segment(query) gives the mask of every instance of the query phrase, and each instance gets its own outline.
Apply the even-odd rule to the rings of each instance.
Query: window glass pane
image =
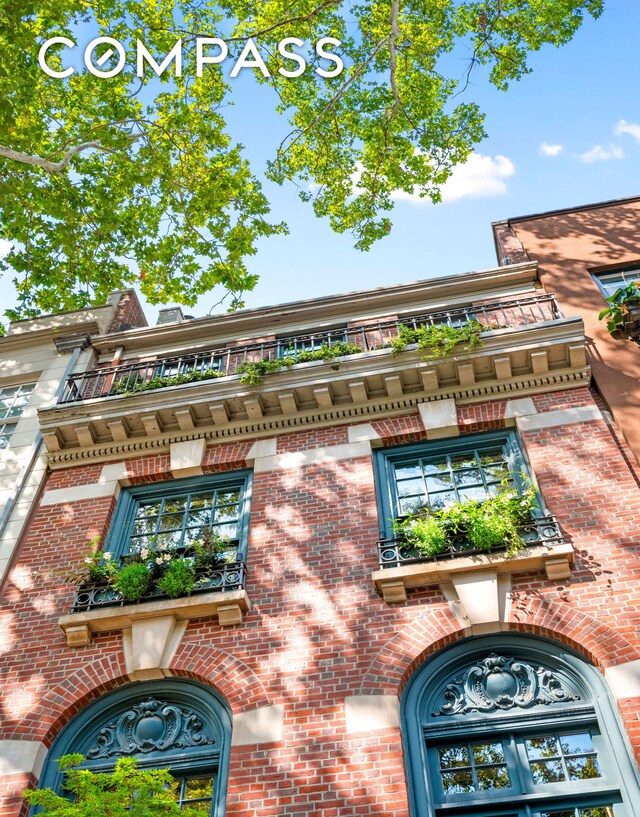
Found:
[[[501,744],[481,744],[472,746],[474,764],[479,765],[492,764],[504,762],[504,752]]]
[[[534,783],[539,784],[599,778],[601,774],[591,736],[588,732],[575,734],[538,737],[525,741],[525,744]],[[547,758],[543,763],[542,758]]]
[[[9,386],[0,388],[0,420],[10,418],[17,418],[21,416],[35,386],[35,384],[26,384],[28,385]]]
[[[640,281],[640,268],[634,268],[622,271],[616,271],[609,273],[604,273],[597,276],[598,281],[605,292],[607,297],[615,293],[616,290],[630,283]]]
[[[478,785],[480,790],[492,790],[506,788],[510,786],[509,777],[505,766],[497,766],[495,767],[482,767],[477,769],[477,773]]]
[[[474,791],[473,778],[471,770],[462,770],[454,772],[442,772],[442,781],[443,789],[445,794],[451,794],[468,793]]]
[[[442,769],[470,765],[470,759],[467,746],[458,746],[444,749],[439,749],[440,765]]]

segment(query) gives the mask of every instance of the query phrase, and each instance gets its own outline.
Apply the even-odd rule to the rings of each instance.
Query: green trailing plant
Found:
[[[118,570],[113,581],[113,587],[119,593],[128,601],[138,601],[146,594],[150,587],[152,576],[147,566],[144,562],[134,561],[123,565]]]
[[[395,356],[411,345],[417,345],[419,349],[425,352],[423,360],[431,360],[447,356],[452,352],[457,345],[464,344],[464,352],[483,346],[481,334],[486,328],[477,321],[469,321],[460,326],[452,326],[445,324],[421,325],[414,329],[400,323],[398,336],[387,343]]]
[[[85,758],[79,754],[70,754],[59,758],[58,765],[65,776],[64,789],[68,794],[62,795],[50,789],[25,790],[22,794],[29,805],[39,807],[39,814],[43,817],[209,817],[209,807],[187,807],[181,810],[177,797],[177,783],[167,769],[139,769],[134,758],[118,758],[112,772],[94,772],[80,767]]]
[[[607,319],[607,330],[612,335],[623,329],[624,324],[627,319],[628,309],[631,306],[635,306],[640,305],[640,282],[632,282],[625,286],[618,289],[610,296],[606,300],[610,305],[599,313],[599,320]]]
[[[421,509],[394,523],[394,532],[410,546],[428,559],[458,549],[461,541],[480,551],[488,551],[494,548],[505,547],[509,556],[524,548],[525,544],[520,533],[522,526],[531,520],[537,502],[535,490],[529,487],[521,494],[510,488],[506,488],[499,493],[484,500],[465,500],[440,510]]]
[[[331,344],[325,343],[317,349],[299,352],[292,348],[285,350],[282,356],[254,361],[243,361],[236,369],[236,374],[240,375],[240,382],[252,385],[260,384],[266,374],[285,368],[289,368],[295,364],[317,361],[329,362],[341,357],[361,353],[361,348],[347,342],[341,341]]]
[[[207,529],[202,534],[199,540],[193,542],[190,549],[193,553],[195,566],[199,573],[208,575],[214,570],[218,569],[226,562],[235,555],[232,551],[233,547],[229,539],[215,535],[211,530]]]
[[[141,392],[159,389],[171,386],[176,386],[194,382],[222,377],[225,375],[216,369],[208,369],[206,370],[193,370],[169,376],[161,377],[155,376],[146,381],[138,381],[132,385],[128,385],[126,380],[116,384],[110,389],[110,395],[129,395]]]
[[[173,560],[169,562],[162,576],[157,582],[157,587],[162,593],[170,598],[177,598],[183,596],[188,595],[192,592],[196,579],[193,561],[182,557]]]
[[[150,592],[157,590],[171,598],[189,595],[200,582],[205,582],[227,562],[235,559],[235,548],[229,539],[216,535],[208,528],[202,531],[199,539],[191,543],[184,552],[179,553],[163,544],[158,545],[156,539],[152,538],[148,546],[142,547],[131,553],[120,563],[115,562],[109,552],[93,551],[85,558],[79,569],[75,568],[66,574],[66,579],[82,586],[96,585],[111,588],[128,601],[138,601]],[[98,546],[98,539],[93,544]]]

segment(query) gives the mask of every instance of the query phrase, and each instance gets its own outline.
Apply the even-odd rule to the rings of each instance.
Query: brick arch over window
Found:
[[[168,768],[176,781],[176,796],[182,808],[194,806],[207,810],[211,817],[224,816],[231,737],[231,712],[222,697],[209,686],[193,680],[176,677],[168,677],[160,680],[129,683],[96,698],[72,717],[52,742],[43,767],[40,786],[62,792],[65,777],[58,767],[59,758],[72,752],[83,756],[81,767],[96,772],[110,772],[121,757],[134,758],[142,769]]]
[[[640,655],[627,639],[604,623],[568,605],[536,598],[528,599],[526,609],[512,610],[512,621],[502,626],[502,632],[521,632],[544,637],[567,646],[582,655],[602,671],[607,667],[640,659]],[[385,692],[389,694],[400,694],[414,670],[437,651],[469,635],[447,607],[429,611],[404,627],[387,641],[376,654],[363,678],[360,689],[361,694]]]
[[[27,736],[31,739],[39,740],[49,746],[67,722],[83,708],[102,695],[129,683],[125,668],[115,653],[89,662],[48,691],[27,716],[1,737],[19,739]],[[234,713],[267,705],[271,703],[262,683],[254,671],[239,659],[224,651],[211,647],[185,644],[180,650],[169,671],[171,675],[193,679],[213,688],[224,698]]]
[[[565,817],[637,817],[640,800],[640,780],[609,689],[597,668],[572,650],[539,637],[516,633],[499,633],[466,639],[438,651],[414,669],[400,700],[412,815],[431,817],[464,811],[466,817]]]

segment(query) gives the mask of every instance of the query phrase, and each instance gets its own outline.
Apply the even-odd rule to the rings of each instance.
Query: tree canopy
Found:
[[[236,305],[257,280],[247,263],[259,239],[284,231],[287,226],[269,221],[269,205],[258,180],[261,174],[278,183],[295,182],[303,199],[338,232],[352,232],[357,248],[365,250],[390,231],[394,191],[406,191],[438,201],[442,184],[485,135],[481,110],[468,95],[468,78],[475,65],[486,65],[490,82],[502,89],[529,71],[527,57],[545,44],[562,45],[570,40],[587,14],[599,16],[603,0],[203,0],[0,0],[0,237],[13,244],[1,267],[13,279],[19,295],[19,307],[6,313],[12,319],[102,302],[111,290],[137,284],[150,302],[192,303],[219,284],[234,295]],[[232,69],[240,60],[252,74],[290,124],[289,135],[274,147],[267,169],[252,167],[226,126],[225,111],[237,91]],[[85,48],[95,37],[109,37],[121,44],[125,57],[121,70],[109,78],[94,75],[81,60]],[[98,71],[117,70],[120,53],[110,42],[96,44],[88,59]],[[67,77],[49,77],[39,62],[39,48],[52,37],[64,37],[77,47],[54,42],[44,57],[47,67]],[[179,40],[182,71],[178,77],[176,50],[159,77],[158,70]],[[464,72],[451,52],[465,57]],[[139,40],[151,59],[139,57]],[[224,44],[205,42],[202,38],[220,38]]]

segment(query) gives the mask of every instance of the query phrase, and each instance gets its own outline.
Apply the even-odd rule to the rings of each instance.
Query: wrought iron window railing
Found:
[[[151,388],[160,388],[192,381],[234,375],[241,363],[272,359],[285,356],[281,338],[270,341],[226,347],[149,361],[123,363],[119,365],[102,367],[69,376],[60,400],[61,404],[133,393]],[[346,341],[366,353],[383,348],[397,335],[401,326],[412,327],[448,324],[456,327],[470,320],[478,321],[488,330],[515,328],[563,318],[553,295],[545,294],[426,313],[354,326],[344,331],[327,331],[325,336],[327,345]],[[295,342],[301,350],[316,343],[320,335],[316,332],[305,335],[295,335]]]
[[[447,560],[459,557],[474,556],[489,552],[494,553],[506,551],[506,547],[497,546],[488,551],[470,548],[463,535],[448,550],[433,557],[425,557],[400,537],[379,540],[378,544],[379,568],[399,567],[406,565]],[[547,515],[535,518],[521,527],[520,534],[527,547],[558,544],[566,541],[555,516]]]
[[[133,602],[124,598],[112,587],[108,585],[85,585],[78,588],[75,594],[72,612],[80,612],[109,607],[122,606],[149,601],[156,601],[169,598],[155,588],[147,593],[137,602]],[[223,563],[219,568],[202,571],[196,571],[196,582],[189,596],[217,591],[224,591],[240,590],[245,588],[247,573],[246,563],[241,559],[233,562]]]

